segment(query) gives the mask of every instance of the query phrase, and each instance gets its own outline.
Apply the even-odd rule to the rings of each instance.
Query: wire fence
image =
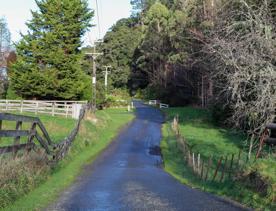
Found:
[[[253,160],[249,160],[247,154],[242,152],[242,149],[236,153],[231,154],[227,155],[211,155],[207,157],[206,156],[192,150],[189,144],[184,137],[180,134],[179,122],[178,117],[175,117],[172,122],[169,130],[175,134],[176,140],[177,148],[182,152],[184,160],[187,165],[197,177],[204,181],[208,181],[217,182],[221,183],[227,180],[234,180],[239,172],[247,165]]]

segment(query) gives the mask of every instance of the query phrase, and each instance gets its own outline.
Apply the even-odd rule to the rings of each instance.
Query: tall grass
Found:
[[[47,157],[43,151],[25,153],[22,155],[14,157],[10,156],[1,156],[0,159],[0,208],[2,208],[13,202],[18,198],[30,191],[34,188],[40,183],[46,179],[50,171],[50,167],[46,164]]]

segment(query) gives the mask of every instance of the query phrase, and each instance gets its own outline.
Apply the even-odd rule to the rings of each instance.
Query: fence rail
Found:
[[[47,154],[52,156],[52,162],[56,162],[64,158],[78,133],[80,128],[81,123],[83,119],[88,108],[88,105],[82,105],[79,113],[78,120],[75,126],[68,136],[65,138],[60,143],[56,144],[53,143],[46,129],[38,117],[32,117],[20,115],[11,114],[7,113],[0,113],[0,142],[2,137],[9,137],[14,139],[13,145],[5,146],[0,147],[0,154],[11,153],[17,154],[18,151],[24,149],[29,151],[33,149],[36,145],[34,140],[36,139],[39,145],[44,148]],[[16,122],[15,130],[2,130],[3,121],[12,121]],[[23,123],[28,123],[31,125],[29,130],[22,130]],[[20,143],[21,137],[27,137],[27,143]]]
[[[26,112],[31,112],[37,114],[39,113],[44,114],[49,114],[53,116],[60,115],[60,116],[71,117],[77,119],[78,119],[80,110],[82,105],[87,104],[87,101],[47,101],[25,100],[0,100],[0,111],[17,111],[21,113]]]
[[[157,106],[161,109],[168,108],[169,108],[169,105],[167,104],[161,103],[161,101],[159,100],[149,100],[148,104],[150,105]]]
[[[34,140],[36,138],[41,146],[43,147],[48,154],[50,154],[50,150],[49,145],[52,145],[52,142],[48,133],[46,129],[42,123],[39,118],[12,114],[4,113],[0,113],[0,138],[3,137],[7,137],[14,138],[14,142],[13,145],[0,147],[0,154],[8,153],[13,152],[16,154],[18,150],[25,149],[31,150],[35,145]],[[16,122],[15,130],[2,130],[3,122],[4,121],[12,121]],[[31,126],[29,130],[22,130],[22,127],[23,123],[31,123]],[[21,136],[22,137],[27,137],[27,143],[20,143]],[[39,134],[38,131],[42,132],[42,138]]]
[[[162,109],[163,108],[169,108],[169,105],[168,104],[160,103],[159,107]]]

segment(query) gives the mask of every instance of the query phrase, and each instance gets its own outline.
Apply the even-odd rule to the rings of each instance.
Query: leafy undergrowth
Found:
[[[266,193],[258,193],[253,188],[248,185],[251,181],[240,179],[234,181],[227,179],[222,183],[208,181],[208,182],[203,181],[196,177],[190,168],[186,165],[181,151],[177,148],[176,139],[169,129],[171,120],[177,115],[179,115],[180,127],[180,131],[194,152],[200,153],[203,158],[207,158],[211,155],[218,158],[223,155],[225,156],[238,153],[242,147],[246,137],[242,134],[235,131],[217,127],[212,124],[210,116],[206,110],[198,109],[189,107],[185,108],[173,108],[165,110],[168,121],[163,127],[163,139],[161,146],[165,164],[165,170],[171,174],[176,178],[183,183],[202,190],[239,201],[247,206],[262,210],[275,210],[276,206],[274,201],[275,193],[276,164],[275,159],[261,159],[256,162],[252,162],[244,172],[245,175],[257,171],[263,180],[270,184]],[[247,153],[243,152],[243,156]]]
[[[50,203],[55,200],[59,193],[71,184],[81,171],[83,166],[92,162],[101,151],[108,146],[108,145],[116,135],[121,127],[133,119],[133,114],[125,111],[125,109],[109,109],[105,110],[99,111],[96,114],[98,120],[96,124],[86,120],[83,121],[78,135],[71,148],[69,155],[55,167],[51,168],[45,163],[43,158],[45,154],[41,152],[33,153],[11,160],[8,163],[6,159],[0,159],[1,182],[0,183],[0,207],[4,208],[4,210],[35,210],[42,209]],[[56,124],[56,132],[59,132],[58,126],[60,123],[62,128],[65,125],[70,126],[72,119],[64,119]],[[47,129],[47,124],[41,118]],[[68,134],[64,133],[64,137]],[[63,135],[59,135],[59,137],[63,137]],[[52,117],[44,117],[48,118]]]

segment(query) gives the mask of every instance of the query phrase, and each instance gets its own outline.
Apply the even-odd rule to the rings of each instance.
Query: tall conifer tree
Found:
[[[76,99],[80,98],[85,87],[84,80],[85,75],[81,69],[81,63],[82,55],[80,49],[82,43],[81,38],[90,26],[90,21],[93,16],[93,12],[88,8],[88,4],[86,0],[36,0],[39,11],[32,11],[32,18],[27,24],[29,30],[27,35],[22,35],[22,39],[16,47],[18,55],[18,59],[12,69],[10,77],[13,87],[19,95],[26,98],[49,99]]]

